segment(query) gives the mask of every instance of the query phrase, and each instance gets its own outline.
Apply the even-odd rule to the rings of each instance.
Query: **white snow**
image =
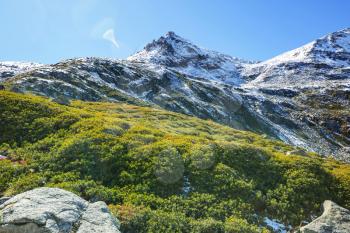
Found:
[[[139,78],[141,79],[137,79],[129,82],[129,85],[137,85],[137,86],[141,85],[149,79],[147,78]]]
[[[31,69],[33,68],[42,66],[42,64],[30,62],[11,61],[2,61],[1,63],[0,61],[0,66],[11,68],[26,70]]]
[[[95,72],[90,72],[90,78],[89,78],[90,80],[95,82],[101,85],[104,85],[115,89],[116,87],[114,83],[111,83],[107,82],[101,78],[99,74]]]
[[[164,98],[171,98],[171,96],[169,96],[169,95],[165,93],[161,93],[160,96],[162,96]]]
[[[279,233],[287,233],[287,229],[285,225],[281,223],[280,223],[276,220],[272,220],[266,217],[264,219],[264,223],[271,228],[274,232]]]
[[[183,187],[182,186],[183,195],[186,196],[190,193],[191,189],[192,189],[191,186],[189,179],[187,176],[184,176],[184,180]]]
[[[6,61],[2,61],[4,62],[0,62],[0,79],[1,79],[3,75],[10,74],[13,76],[21,73],[26,72],[39,67],[44,66],[41,64],[29,62],[22,62]]]
[[[125,66],[123,69],[123,71],[131,76],[135,74],[136,73],[129,68],[130,67]]]

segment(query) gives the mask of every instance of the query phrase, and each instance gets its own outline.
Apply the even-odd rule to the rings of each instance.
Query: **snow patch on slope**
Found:
[[[1,80],[1,79],[5,79],[16,75],[20,73],[26,72],[31,70],[42,66],[42,64],[35,63],[29,62],[19,62],[7,61],[3,61],[5,62],[0,62],[0,82]]]
[[[264,223],[270,228],[274,231],[272,232],[281,233],[287,233],[287,228],[284,224],[280,223],[276,220],[272,220],[266,217],[264,219]]]

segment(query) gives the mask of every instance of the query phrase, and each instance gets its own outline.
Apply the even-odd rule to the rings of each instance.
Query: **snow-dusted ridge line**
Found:
[[[30,62],[10,61],[1,61],[0,64],[0,80],[3,79],[5,79],[12,76],[38,68],[43,66],[42,64]]]
[[[345,73],[350,67],[350,27],[327,35],[319,39],[313,41],[299,48],[289,51],[265,61],[258,63],[244,66],[241,74],[244,76],[249,76],[254,77],[252,81],[245,84],[247,88],[258,85],[269,86],[287,85],[301,87],[305,85],[310,85],[310,83],[329,81],[329,75],[340,76]]]
[[[231,84],[237,86],[245,82],[239,73],[239,69],[242,69],[245,64],[252,64],[253,62],[233,57],[214,51],[198,47],[191,42],[177,35],[173,32],[168,32],[166,35],[146,45],[144,49],[127,58],[128,61],[135,62],[139,62],[147,64],[153,64],[162,65],[172,69],[182,74],[197,78],[201,78],[209,80],[214,80]]]
[[[350,106],[350,102],[346,97],[350,90],[350,28],[328,35],[296,49],[266,61],[257,63],[249,62],[213,51],[201,48],[173,33],[169,33],[147,45],[143,50],[125,60],[93,57],[70,59],[51,65],[43,65],[15,77],[12,82],[10,76],[16,73],[5,73],[11,84],[21,91],[32,90],[51,97],[62,95],[72,98],[94,101],[102,99],[109,99],[113,101],[121,101],[118,95],[128,96],[169,110],[216,121],[238,129],[249,130],[282,140],[288,143],[326,156],[330,155],[350,161],[350,139],[348,134],[350,125],[346,106]],[[327,106],[339,108],[336,116],[332,111],[328,112]],[[47,81],[52,79],[56,82]]]
[[[346,28],[337,32],[331,33],[316,40],[310,42],[298,48],[283,53],[265,61],[254,64],[252,66],[256,65],[257,66],[265,64],[277,64],[285,62],[310,62],[314,61],[323,62],[327,62],[327,60],[321,60],[325,57],[319,56],[318,52],[343,52],[350,53],[350,28]],[[335,65],[344,65],[342,64],[334,64]],[[349,66],[349,62],[345,65]]]

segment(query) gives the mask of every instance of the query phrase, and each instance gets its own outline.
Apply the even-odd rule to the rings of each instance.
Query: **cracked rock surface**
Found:
[[[25,192],[9,199],[0,205],[0,233],[65,233],[82,232],[87,233],[94,232],[119,233],[117,220],[111,215],[105,203],[103,202],[90,203],[70,192],[55,188],[46,188],[44,187]]]
[[[97,203],[90,204],[84,213],[81,220],[81,224],[77,232],[78,233],[92,232],[99,233],[106,233],[119,232],[116,226],[119,225],[116,220],[110,213],[107,206],[104,202],[95,202]]]

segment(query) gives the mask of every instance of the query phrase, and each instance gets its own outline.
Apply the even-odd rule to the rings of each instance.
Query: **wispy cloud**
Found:
[[[105,40],[112,44],[113,48],[120,48],[120,41],[117,39],[116,34],[114,29],[116,28],[114,19],[109,17],[107,17],[100,20],[95,24],[91,30],[91,37],[96,40]]]
[[[102,38],[110,42],[117,48],[119,48],[119,43],[118,43],[115,35],[114,30],[113,28],[110,28],[108,29],[103,33]]]

